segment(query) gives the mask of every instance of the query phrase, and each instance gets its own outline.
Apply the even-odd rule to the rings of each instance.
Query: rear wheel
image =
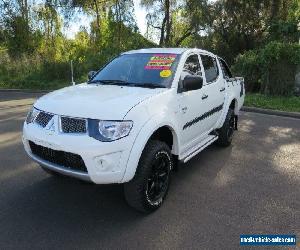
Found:
[[[226,147],[230,145],[232,141],[234,133],[235,127],[235,118],[234,111],[231,109],[229,109],[225,120],[223,125],[218,131],[218,135],[219,137],[217,141],[216,142],[218,145]]]
[[[152,140],[150,140],[147,144],[143,152],[135,175],[133,179],[129,182],[124,185],[124,190],[125,198],[128,204],[134,208],[140,211],[145,212],[151,212],[159,208],[163,202],[166,197],[169,188],[170,180],[170,172],[173,166],[172,156],[169,147],[163,142]]]

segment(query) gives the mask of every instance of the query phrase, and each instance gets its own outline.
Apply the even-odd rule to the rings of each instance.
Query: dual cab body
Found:
[[[220,58],[209,52],[198,49],[144,49],[124,53],[106,65],[91,78],[89,82],[61,89],[48,94],[37,100],[28,116],[23,129],[23,140],[26,151],[30,157],[41,165],[44,169],[100,184],[109,183],[126,183],[132,180],[141,164],[141,158],[149,140],[161,141],[169,147],[173,169],[175,159],[185,162],[220,137],[218,130],[224,125],[229,110],[231,110],[231,129],[235,128],[239,111],[244,101],[244,91],[243,78],[233,78],[225,62]],[[157,205],[161,202],[153,202]]]

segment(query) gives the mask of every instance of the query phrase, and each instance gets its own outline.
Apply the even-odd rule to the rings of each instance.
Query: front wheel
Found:
[[[140,211],[148,213],[153,211],[159,208],[163,202],[166,197],[169,188],[170,182],[170,173],[173,166],[172,156],[169,147],[163,142],[154,140],[150,140],[147,144],[143,152],[135,175],[133,179],[129,182],[124,185],[124,190],[125,198],[128,204],[134,208]]]

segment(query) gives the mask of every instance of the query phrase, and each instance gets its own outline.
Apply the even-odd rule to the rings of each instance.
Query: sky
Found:
[[[75,20],[71,21],[68,26],[63,28],[63,32],[65,33],[68,38],[74,38],[76,33],[79,31],[81,26],[83,26],[87,28],[88,31],[89,29],[89,23],[90,23],[92,19],[93,18],[84,14],[78,14]],[[142,35],[144,35],[146,31],[146,10],[140,6],[140,0],[134,0],[134,10],[137,23],[138,26]]]

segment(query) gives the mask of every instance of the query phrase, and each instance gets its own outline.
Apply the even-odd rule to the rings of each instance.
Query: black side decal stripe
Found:
[[[183,130],[190,127],[191,126],[199,122],[200,121],[205,119],[217,112],[221,111],[223,107],[224,102],[223,104],[220,105],[207,112],[206,112],[200,116],[195,118],[192,120],[188,122],[183,126]]]

